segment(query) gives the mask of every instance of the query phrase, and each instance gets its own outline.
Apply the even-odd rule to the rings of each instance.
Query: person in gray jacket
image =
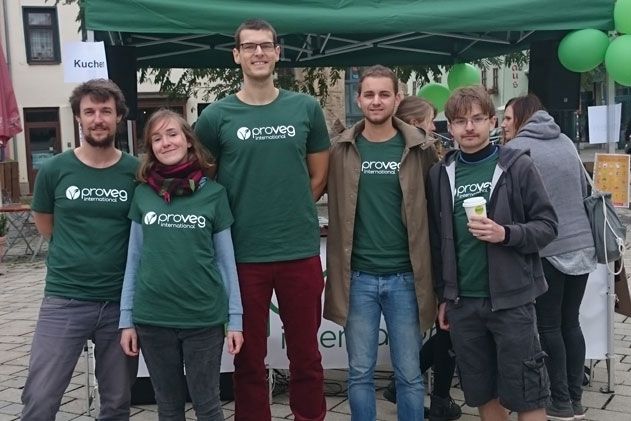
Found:
[[[586,415],[581,403],[585,344],[579,321],[579,309],[585,290],[588,276],[596,267],[595,249],[591,229],[583,204],[583,199],[587,194],[587,184],[579,157],[571,140],[562,133],[552,117],[544,110],[540,100],[531,94],[510,100],[505,109],[505,115],[502,123],[508,148],[520,150],[530,150],[530,154],[541,175],[559,220],[557,238],[540,251],[544,273],[549,286],[548,291],[537,299],[536,305],[537,321],[542,347],[549,357],[546,362],[551,384],[551,402],[547,409],[548,418],[554,420],[582,419]]]
[[[435,287],[440,300],[438,319],[441,328],[450,330],[466,404],[477,408],[483,420],[505,420],[508,416],[506,409],[517,412],[519,420],[545,420],[545,408],[549,395],[549,382],[536,327],[534,300],[547,289],[538,252],[556,237],[557,218],[537,170],[526,152],[492,145],[489,139],[490,130],[495,124],[494,105],[483,86],[457,88],[444,106],[450,130],[460,149],[448,153],[429,173],[429,197],[430,235]],[[463,208],[464,199],[482,196],[486,201],[486,216],[472,216],[468,219]]]

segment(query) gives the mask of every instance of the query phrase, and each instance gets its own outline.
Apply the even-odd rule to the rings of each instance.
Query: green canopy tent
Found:
[[[400,64],[446,64],[499,55],[512,51],[528,48],[531,42],[558,39],[569,30],[586,28],[613,29],[613,0],[317,0],[273,0],[269,1],[251,0],[84,0],[86,29],[94,31],[94,38],[112,45],[135,47],[139,66],[161,68],[191,67],[196,68],[234,66],[231,54],[234,30],[244,19],[260,16],[273,24],[279,33],[282,50],[281,66],[292,67],[368,65],[378,63],[387,65]]]
[[[449,64],[498,55],[527,48],[535,41],[557,41],[570,30],[589,28],[613,30],[613,0],[266,0],[84,0],[86,29],[94,33],[94,39],[113,46],[128,46],[134,48],[138,66],[160,68],[217,68],[234,66],[232,58],[233,34],[238,25],[247,18],[258,17],[266,19],[277,29],[282,50],[280,65],[285,67],[385,65],[424,64]],[[607,316],[608,331],[607,358],[614,358],[613,347],[613,277],[610,276],[607,297],[611,303]],[[609,83],[609,105],[613,107],[613,82]],[[609,112],[608,132],[613,133],[613,112]],[[615,370],[611,367],[608,391],[612,390]]]

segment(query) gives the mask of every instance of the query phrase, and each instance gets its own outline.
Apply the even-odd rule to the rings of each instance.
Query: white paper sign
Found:
[[[589,144],[598,144],[610,142],[618,142],[620,130],[622,105],[619,103],[614,105],[614,113],[615,111],[614,123],[613,138],[609,140],[607,131],[608,119],[607,110],[608,106],[604,105],[600,106],[588,106],[588,113],[589,139]]]
[[[108,72],[104,46],[104,42],[71,42],[64,45],[62,56],[64,68],[64,82],[69,83],[81,83],[92,79],[101,78],[108,79]]]

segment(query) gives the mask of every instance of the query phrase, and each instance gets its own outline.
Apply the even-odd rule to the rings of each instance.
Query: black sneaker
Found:
[[[574,421],[574,412],[570,401],[565,402],[561,401],[552,400],[550,405],[546,409],[547,416],[548,420],[561,421]]]
[[[444,398],[434,395],[430,395],[431,403],[428,417],[430,421],[448,421],[460,419],[462,413],[460,406],[454,402],[454,400],[449,396]]]
[[[383,392],[383,397],[390,402],[396,404],[396,389],[395,384],[393,379],[388,385]]]
[[[391,381],[383,392],[383,397],[390,402],[396,404],[396,389],[394,381]],[[424,407],[424,418],[428,418],[429,417],[430,409],[426,407]]]
[[[572,407],[574,414],[574,420],[581,420],[585,418],[585,409],[582,405],[581,401],[579,400],[577,401],[572,401]]]

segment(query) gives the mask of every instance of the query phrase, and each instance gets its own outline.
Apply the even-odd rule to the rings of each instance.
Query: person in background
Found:
[[[436,322],[436,332],[423,344],[420,357],[421,370],[424,374],[430,366],[433,370],[433,385],[430,408],[425,411],[429,416],[430,421],[445,421],[459,419],[462,413],[461,409],[453,400],[450,395],[450,390],[455,368],[455,364],[449,332],[440,328]],[[417,96],[407,96],[401,100],[396,112],[395,116],[407,123],[420,129],[426,136],[431,137],[435,129],[433,121],[437,112],[435,107],[427,101]],[[392,380],[383,393],[384,398],[396,404],[396,384]],[[435,144],[440,155],[441,148],[438,140]]]
[[[138,173],[140,184],[136,189],[129,213],[132,222],[127,263],[121,299],[121,346],[128,356],[137,356],[141,346],[154,389],[160,420],[184,420],[187,385],[198,420],[220,421],[224,420],[219,395],[219,381],[221,358],[224,341],[224,328],[226,324],[228,352],[233,355],[239,353],[242,343],[242,309],[230,230],[233,220],[225,189],[207,177],[215,170],[210,158],[182,116],[170,110],[162,109],[152,114],[146,124],[144,134],[145,156]]]
[[[624,141],[626,146],[625,153],[630,154],[631,152],[631,119],[630,117],[627,123],[624,135]]]
[[[267,374],[265,363],[270,300],[275,292],[286,340],[289,363],[290,408],[297,421],[322,421],[326,414],[323,370],[317,337],[322,317],[322,295],[324,280],[320,257],[320,232],[315,203],[321,197],[326,185],[330,142],[322,108],[312,96],[276,88],[274,84],[274,68],[280,57],[281,50],[274,28],[263,19],[251,19],[242,23],[235,32],[234,61],[242,68],[243,84],[239,91],[205,108],[197,122],[195,130],[200,140],[218,160],[217,182],[225,186],[235,220],[232,232],[244,311],[243,325],[244,343],[242,351],[235,357],[235,421],[271,421]]]
[[[511,99],[505,109],[505,116],[502,124],[509,149],[530,150],[530,155],[540,173],[558,218],[558,237],[539,252],[549,290],[537,298],[536,305],[537,322],[542,348],[548,355],[546,366],[550,377],[551,401],[546,410],[549,420],[564,420],[581,419],[585,417],[585,411],[581,403],[585,355],[585,343],[579,320],[579,310],[584,294],[589,273],[596,269],[596,258],[592,232],[583,204],[583,199],[587,194],[587,184],[579,157],[572,141],[562,133],[552,117],[544,110],[540,101],[534,94]]]
[[[72,92],[70,103],[75,118],[83,134],[82,146],[50,158],[42,164],[36,178],[32,207],[35,224],[41,235],[49,240],[45,289],[31,348],[29,372],[22,395],[22,419],[26,421],[54,421],[62,399],[87,340],[95,343],[95,371],[100,397],[99,419],[110,421],[128,420],[130,415],[131,387],[136,378],[138,359],[134,356],[125,356],[119,345],[119,306],[130,226],[127,216],[136,184],[134,175],[139,163],[136,158],[115,148],[116,128],[128,112],[122,90],[110,80],[96,79],[78,85]]]
[[[549,382],[536,324],[534,300],[548,289],[538,252],[556,237],[557,218],[537,169],[526,152],[491,144],[490,131],[495,125],[495,107],[484,86],[470,86],[454,90],[444,107],[450,131],[460,148],[451,152],[430,169],[428,203],[433,275],[436,291],[439,297],[438,321],[441,328],[450,330],[462,387],[467,405],[478,408],[482,420],[491,421],[508,420],[508,410],[517,412],[519,421],[543,421],[549,396]],[[487,205],[479,205],[473,215],[468,215],[463,206],[468,198]]]
[[[376,417],[374,371],[378,353],[379,327],[382,313],[388,330],[390,353],[398,393],[397,416],[399,421],[423,420],[423,381],[420,368],[421,326],[424,330],[430,327],[436,315],[435,297],[432,288],[425,188],[425,177],[430,166],[437,160],[433,144],[424,133],[393,117],[400,100],[397,77],[391,69],[377,65],[364,70],[358,84],[357,103],[365,118],[339,135],[331,150],[331,165],[328,182],[329,229],[327,240],[327,280],[325,294],[324,317],[344,327],[349,363],[348,392],[352,421],[374,421]]]

